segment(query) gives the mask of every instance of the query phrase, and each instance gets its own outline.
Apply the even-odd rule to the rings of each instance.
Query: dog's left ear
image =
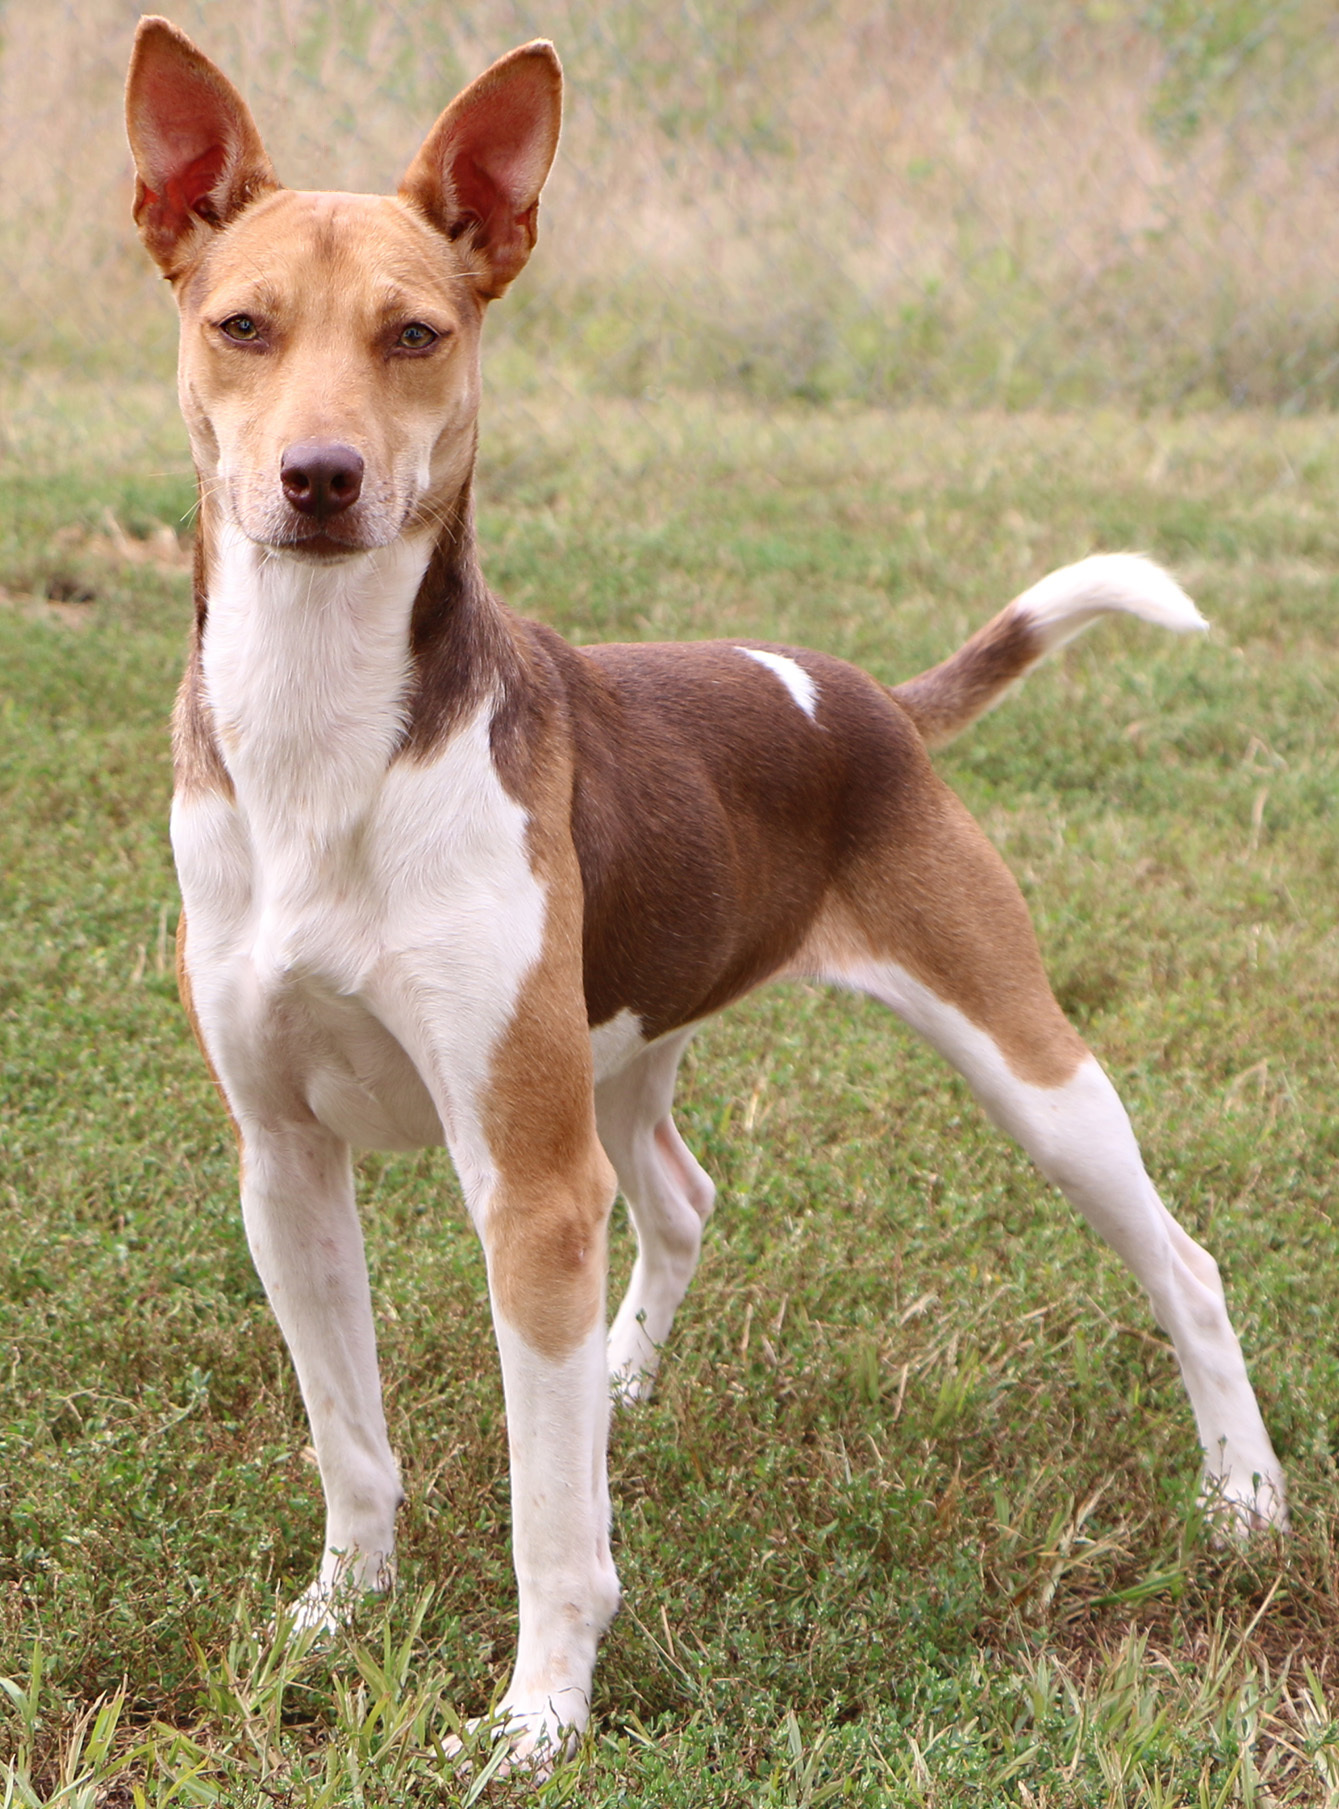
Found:
[[[441,115],[400,183],[400,196],[417,206],[450,240],[466,239],[474,260],[478,289],[487,301],[499,297],[524,266],[536,241],[538,200],[556,150],[561,116],[561,66],[552,44],[539,39],[504,56],[465,89]]]

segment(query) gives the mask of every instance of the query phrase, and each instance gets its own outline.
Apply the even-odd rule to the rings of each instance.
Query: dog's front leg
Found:
[[[444,962],[432,986],[408,991],[387,1010],[406,1041],[424,1024],[430,1029],[418,1046],[420,1071],[431,1075],[451,1153],[484,1249],[506,1403],[513,1509],[512,1539],[519,1598],[519,1638],[512,1675],[496,1708],[491,1731],[510,1746],[512,1760],[543,1772],[565,1753],[588,1721],[597,1642],[618,1608],[618,1582],[610,1551],[606,1453],[610,1400],[605,1354],[607,1226],[616,1186],[614,1172],[597,1137],[589,1039],[579,973],[580,940],[560,913],[580,901],[574,884],[549,899],[543,947],[480,1047],[480,1012],[460,1009],[466,982],[482,961],[444,981]],[[506,948],[494,949],[491,970],[505,972]]]
[[[334,1622],[341,1593],[385,1589],[392,1573],[395,1514],[403,1493],[388,1439],[382,1406],[370,1296],[348,1147],[314,1121],[262,1127],[242,1120],[242,1211],[252,1256],[291,1353],[306,1406],[326,1500],[325,1546],[319,1574],[296,1606],[299,1626]]]
[[[588,1721],[597,1644],[617,1609],[620,1589],[610,1550],[606,1454],[609,1407],[604,1315],[607,1218],[613,1194],[612,1176],[592,1132],[582,1158],[535,1182],[503,1174],[472,1205],[486,1253],[493,1316],[503,1375],[510,1458],[514,1560],[519,1599],[519,1634],[514,1669],[496,1715],[498,1736],[508,1739],[516,1759],[544,1770],[562,1755]]]
[[[514,1669],[499,1711],[518,1757],[556,1758],[571,1735],[581,1731],[588,1721],[597,1645],[619,1605],[619,1585],[610,1550],[606,1454],[609,1405],[602,1290],[590,1327],[565,1350],[537,1339],[533,1316],[512,1297],[511,1258],[498,1249],[507,1236],[487,1234],[495,1329],[502,1363],[508,1427],[513,1517],[513,1555],[518,1587],[519,1629]]]

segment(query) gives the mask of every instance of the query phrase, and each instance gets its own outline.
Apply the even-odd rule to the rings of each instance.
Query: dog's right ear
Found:
[[[137,29],[127,84],[127,129],[137,172],[134,216],[145,246],[168,278],[179,276],[194,260],[211,234],[259,196],[279,185],[248,108],[232,85],[182,32],[162,17],[145,16]]]

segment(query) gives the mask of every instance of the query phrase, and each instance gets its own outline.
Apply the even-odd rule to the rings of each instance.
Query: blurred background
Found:
[[[452,5],[322,0],[178,0],[170,12],[247,94],[282,178],[295,186],[389,189],[442,105],[500,52],[537,34],[554,39],[568,71],[567,121],[534,263],[491,323],[491,379],[512,394],[595,393],[638,399],[705,390],[762,402],[1022,409],[1331,409],[1339,395],[1339,13],[1329,0],[745,0],[498,0]],[[158,437],[156,394],[173,355],[174,314],[133,237],[120,95],[137,6],[124,0],[5,0],[0,6],[0,341],[10,435],[53,410],[71,437],[70,380],[115,379],[124,435]]]

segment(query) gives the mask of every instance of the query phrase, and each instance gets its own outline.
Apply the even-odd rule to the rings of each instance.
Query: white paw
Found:
[[[1271,1468],[1243,1479],[1231,1471],[1220,1474],[1205,1473],[1199,1500],[1218,1538],[1238,1543],[1267,1530],[1288,1531],[1289,1525],[1286,1486],[1281,1471]]]
[[[285,1613],[295,1635],[331,1636],[352,1620],[358,1604],[369,1595],[385,1594],[394,1584],[394,1563],[390,1558],[368,1559],[360,1555],[353,1562],[341,1556],[329,1561],[323,1571],[292,1604]]]
[[[629,1406],[647,1398],[652,1392],[660,1361],[660,1349],[647,1337],[639,1321],[633,1323],[630,1329],[616,1322],[610,1334],[607,1350],[607,1363],[611,1389],[617,1404]]]
[[[338,1598],[335,1591],[318,1578],[298,1597],[291,1603],[281,1618],[291,1626],[292,1635],[299,1638],[310,1634],[316,1638],[333,1636],[348,1619],[348,1605]]]
[[[502,1704],[492,1715],[468,1721],[463,1738],[453,1736],[442,1744],[447,1757],[455,1759],[462,1771],[484,1780],[522,1773],[537,1783],[549,1777],[557,1766],[574,1754],[589,1716],[589,1704],[585,1693],[574,1688],[553,1693],[543,1704],[528,1707],[521,1703]]]
[[[635,1365],[623,1365],[616,1367],[610,1363],[610,1385],[615,1405],[629,1407],[648,1398],[653,1392],[656,1374],[656,1366],[642,1367]]]

